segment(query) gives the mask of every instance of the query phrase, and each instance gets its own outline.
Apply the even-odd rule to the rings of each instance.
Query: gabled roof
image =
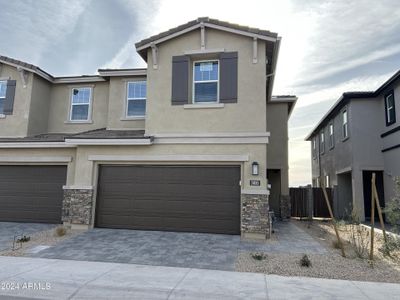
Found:
[[[26,70],[34,73],[51,82],[54,80],[54,77],[37,66],[18,60],[5,56],[0,55],[0,63],[2,63]]]
[[[37,66],[27,63],[23,61],[14,59],[9,57],[0,55],[0,63],[2,63],[34,73],[50,82],[55,84],[68,83],[75,83],[98,82],[103,82],[107,80],[103,77],[120,76],[146,76],[147,70],[146,68],[126,69],[98,69],[99,75],[89,75],[67,76],[54,77],[54,76],[46,72]]]
[[[329,120],[346,105],[353,99],[376,98],[390,86],[394,82],[400,78],[400,70],[399,70],[385,82],[375,91],[362,91],[346,92],[342,94],[342,95],[328,111],[322,118],[314,128],[305,139],[307,141],[311,140],[314,135],[318,133],[328,120]]]
[[[234,33],[257,38],[274,42],[278,39],[278,34],[267,30],[263,30],[258,28],[249,27],[227,22],[214,19],[207,17],[202,17],[197,19],[176,27],[169,30],[150,37],[136,43],[135,45],[136,49],[141,56],[146,60],[147,54],[145,50],[153,44],[157,44],[173,38],[196,29],[200,28],[202,26],[221,30],[228,31]]]

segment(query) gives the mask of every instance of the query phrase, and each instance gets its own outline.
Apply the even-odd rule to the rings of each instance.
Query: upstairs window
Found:
[[[200,61],[198,62],[194,62],[193,73],[193,102],[196,103],[207,102],[205,103],[214,102],[218,102],[219,88],[219,61]]]
[[[333,124],[330,124],[329,127],[329,147],[332,148],[334,147],[334,142],[335,144],[334,137],[334,128]]]
[[[342,129],[343,139],[344,139],[348,138],[349,134],[348,131],[348,117],[347,110],[344,110],[342,114]]]
[[[325,135],[323,131],[320,134],[320,153],[323,154],[325,150]]]
[[[147,86],[146,81],[136,81],[134,82],[128,82],[127,87],[127,103],[126,108],[127,106],[126,115],[128,117],[144,117],[146,112],[146,103],[147,91],[146,93]]]
[[[330,179],[329,175],[325,175],[325,186],[326,188],[330,188]]]
[[[314,137],[312,141],[312,148],[313,158],[315,159],[317,154],[316,139],[318,138]]]
[[[72,91],[71,107],[70,116],[70,121],[90,121],[91,102],[91,98],[92,90],[90,87],[83,87],[81,88],[73,88]]]
[[[7,82],[5,81],[0,81],[0,115],[3,115],[4,113],[4,105],[6,97]]]
[[[386,126],[388,126],[394,124],[396,121],[395,102],[394,96],[394,92],[392,90],[389,94],[385,95],[385,103],[386,121]]]

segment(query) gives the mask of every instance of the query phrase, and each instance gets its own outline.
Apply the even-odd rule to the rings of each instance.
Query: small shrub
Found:
[[[24,234],[24,236],[18,239],[17,242],[21,243],[25,242],[29,242],[30,240],[30,236],[25,236]]]
[[[339,243],[338,240],[333,240],[332,243],[332,247],[335,249],[340,249],[341,248]]]
[[[307,255],[305,253],[302,258],[300,260],[300,266],[305,267],[311,267],[312,265],[311,261]]]
[[[365,258],[368,253],[369,246],[370,240],[370,235],[369,231],[360,226],[360,219],[354,211],[351,216],[351,223],[349,227],[350,238],[350,242],[352,245],[356,255],[360,258]]]
[[[393,226],[395,233],[400,233],[399,227],[400,223],[400,177],[396,177],[394,181],[395,181],[395,185],[394,192],[395,190],[395,195],[389,202],[384,210],[385,214],[386,212],[386,217],[389,223]]]
[[[387,235],[387,238],[386,243],[383,244],[381,248],[379,248],[379,251],[385,256],[391,257],[393,252],[398,251],[400,251],[400,238],[392,236],[393,235]]]
[[[266,254],[262,253],[252,253],[251,255],[253,259],[260,261],[265,260],[267,258]]]
[[[67,231],[66,227],[62,226],[58,226],[55,230],[56,235],[60,237],[65,235],[67,232]]]

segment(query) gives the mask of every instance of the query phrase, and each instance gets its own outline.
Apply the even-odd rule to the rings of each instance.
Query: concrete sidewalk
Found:
[[[399,299],[400,291],[400,284],[392,284],[292,277],[210,270],[111,263],[32,258],[0,257],[0,298],[13,299],[37,298],[42,299],[375,299]]]

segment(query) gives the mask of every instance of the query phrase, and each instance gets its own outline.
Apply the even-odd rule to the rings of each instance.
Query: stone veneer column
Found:
[[[289,195],[281,195],[280,200],[280,207],[281,217],[283,220],[287,219],[291,217],[291,199]]]
[[[62,216],[62,221],[71,224],[90,225],[92,217],[93,193],[93,189],[81,189],[65,188],[64,191],[63,203]]]
[[[264,194],[241,194],[242,214],[241,232],[244,238],[260,238],[264,239],[267,238],[269,231],[269,204],[268,195]]]

